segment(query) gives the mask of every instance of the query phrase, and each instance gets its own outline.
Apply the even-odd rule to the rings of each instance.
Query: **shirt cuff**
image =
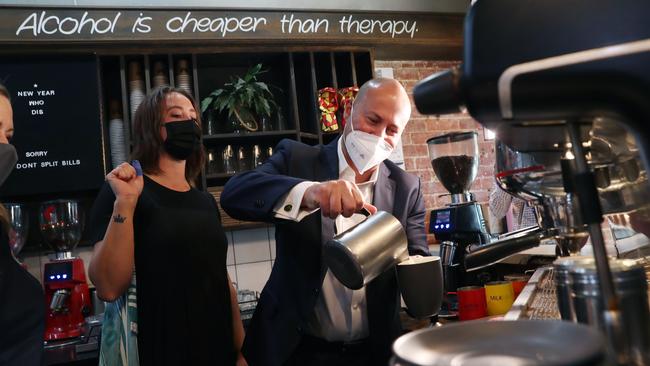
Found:
[[[306,190],[310,187],[316,184],[320,184],[317,182],[306,181],[298,184],[291,189],[291,190],[278,200],[273,209],[276,218],[300,222],[305,217],[313,213],[319,209],[307,210],[301,209],[302,200]]]

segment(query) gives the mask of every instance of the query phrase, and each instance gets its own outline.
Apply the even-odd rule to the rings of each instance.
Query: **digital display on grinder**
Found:
[[[45,267],[45,271],[44,276],[45,282],[60,281],[72,280],[72,262],[63,262],[61,263],[48,263]]]
[[[445,211],[440,211],[436,212],[436,216],[434,226],[435,229],[449,229],[450,227],[450,210],[443,210]]]

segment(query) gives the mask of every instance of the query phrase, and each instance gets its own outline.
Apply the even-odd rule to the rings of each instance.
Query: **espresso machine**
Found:
[[[490,237],[487,230],[481,207],[474,199],[470,191],[472,185],[477,175],[479,163],[479,151],[476,131],[468,132],[455,132],[433,137],[427,140],[429,156],[434,173],[443,186],[449,191],[450,203],[441,208],[432,210],[430,214],[429,232],[434,234],[437,240],[441,242],[441,256],[443,263],[446,292],[454,292],[459,287],[470,284],[477,284],[478,280],[467,275],[463,265],[465,252],[470,245],[480,246],[487,243]]]
[[[84,264],[81,258],[72,257],[72,252],[80,240],[83,227],[83,215],[79,202],[72,200],[56,200],[41,203],[39,213],[40,230],[45,240],[55,252],[55,258],[44,265],[43,276],[43,282],[45,293],[46,316],[45,341],[50,341],[78,337],[82,334],[86,316],[90,315],[92,311],[92,304],[86,278]]]
[[[604,324],[602,328],[616,355],[617,363],[629,363],[622,346],[629,341],[629,335],[623,327],[620,301],[610,267],[601,226],[605,214],[621,212],[636,213],[650,225],[647,172],[650,162],[650,73],[650,28],[646,17],[650,12],[650,2],[643,0],[541,1],[502,0],[497,2],[480,0],[471,6],[465,20],[463,63],[460,67],[432,75],[418,84],[414,90],[415,105],[422,114],[457,113],[462,106],[481,124],[495,132],[497,137],[511,150],[522,154],[522,161],[530,158],[529,162],[496,173],[501,185],[511,193],[537,201],[544,214],[538,227],[517,237],[497,241],[466,257],[476,267],[500,257],[537,245],[541,239],[554,235],[569,240],[569,255],[588,233],[592,245]],[[631,363],[648,364],[640,358]],[[621,144],[634,148],[619,149]],[[556,224],[562,220],[566,227]],[[506,19],[503,14],[514,14]]]

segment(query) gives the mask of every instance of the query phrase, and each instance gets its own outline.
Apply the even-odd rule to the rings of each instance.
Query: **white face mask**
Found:
[[[393,147],[382,138],[375,135],[360,131],[353,130],[353,122],[351,118],[349,122],[352,131],[346,136],[344,141],[346,149],[350,158],[361,175],[362,174],[376,166],[389,157],[393,151]],[[353,116],[353,108],[350,115]]]

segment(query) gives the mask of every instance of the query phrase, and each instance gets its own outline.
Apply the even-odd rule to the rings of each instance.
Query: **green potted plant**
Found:
[[[257,131],[259,128],[258,120],[264,118],[269,118],[274,110],[278,110],[274,97],[267,84],[258,80],[258,76],[268,71],[262,69],[262,64],[257,64],[249,69],[243,76],[234,75],[230,77],[230,82],[225,83],[223,87],[215,90],[201,102],[201,111],[204,112],[210,109],[220,113],[227,109],[228,117],[237,132],[240,126],[250,131]]]

